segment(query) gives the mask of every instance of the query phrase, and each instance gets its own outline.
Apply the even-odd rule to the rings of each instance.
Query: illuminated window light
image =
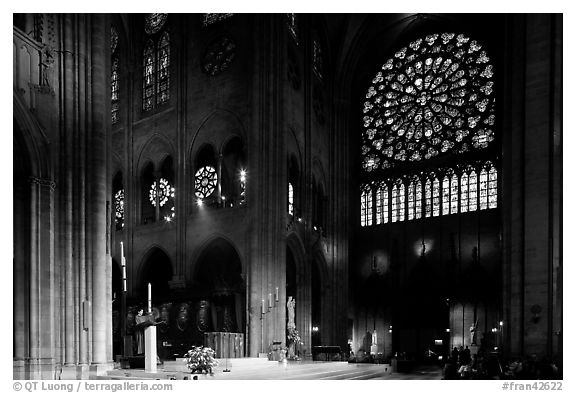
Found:
[[[201,199],[197,199],[197,203],[196,201],[197,206],[199,206],[199,207],[203,205],[203,200]]]

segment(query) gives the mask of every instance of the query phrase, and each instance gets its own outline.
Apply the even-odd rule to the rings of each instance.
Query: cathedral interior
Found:
[[[300,340],[295,354],[301,359],[402,358],[424,363],[431,354],[446,354],[460,346],[493,352],[505,359],[528,356],[562,359],[562,14],[247,14],[13,14],[13,374],[15,379],[89,378],[106,372],[123,356],[135,355],[135,315],[151,301],[150,310],[158,324],[158,354],[163,360],[178,357],[191,347],[218,341],[217,353],[227,357],[266,357],[289,343],[287,300],[295,300],[294,321]]]

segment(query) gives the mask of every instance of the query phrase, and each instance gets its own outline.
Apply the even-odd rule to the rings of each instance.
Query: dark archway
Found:
[[[147,293],[147,286],[149,282],[152,287],[152,291],[153,303],[156,304],[165,300],[169,300],[170,296],[170,289],[169,282],[172,280],[173,272],[172,264],[170,259],[166,253],[158,247],[155,247],[148,252],[141,269],[139,291],[143,300],[143,302]]]
[[[200,300],[201,305],[199,308],[204,311],[198,314],[199,319],[197,323],[200,330],[204,331],[227,332],[245,333],[245,285],[242,273],[242,264],[236,249],[226,239],[218,238],[209,243],[202,252],[197,260],[195,274],[192,286],[195,290],[195,294]]]

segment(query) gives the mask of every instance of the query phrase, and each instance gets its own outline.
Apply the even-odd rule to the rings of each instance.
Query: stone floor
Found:
[[[438,380],[442,377],[440,367],[432,366],[418,368],[410,373],[397,373],[392,371],[390,366],[382,364],[351,364],[344,362],[295,361],[283,363],[260,358],[243,358],[241,359],[219,359],[219,365],[213,370],[213,374],[190,374],[187,370],[184,362],[180,360],[168,362],[158,368],[157,373],[147,373],[143,370],[134,369],[126,370],[112,370],[104,379],[192,379],[195,375],[200,380],[372,380],[376,379],[393,380]],[[224,372],[226,368],[230,372]]]

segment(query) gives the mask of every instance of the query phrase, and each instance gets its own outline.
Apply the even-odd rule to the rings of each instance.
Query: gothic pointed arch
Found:
[[[138,269],[138,284],[135,290],[143,297],[147,292],[147,287],[149,282],[152,288],[153,300],[154,304],[170,298],[170,282],[173,278],[173,267],[172,260],[166,250],[162,247],[158,245],[153,245],[145,252]]]
[[[228,239],[219,235],[213,235],[205,241],[195,254],[192,265],[191,279],[194,297],[203,302],[210,311],[210,315],[205,324],[212,327],[212,331],[227,332],[245,332],[246,285],[245,280],[244,265],[236,246]]]

